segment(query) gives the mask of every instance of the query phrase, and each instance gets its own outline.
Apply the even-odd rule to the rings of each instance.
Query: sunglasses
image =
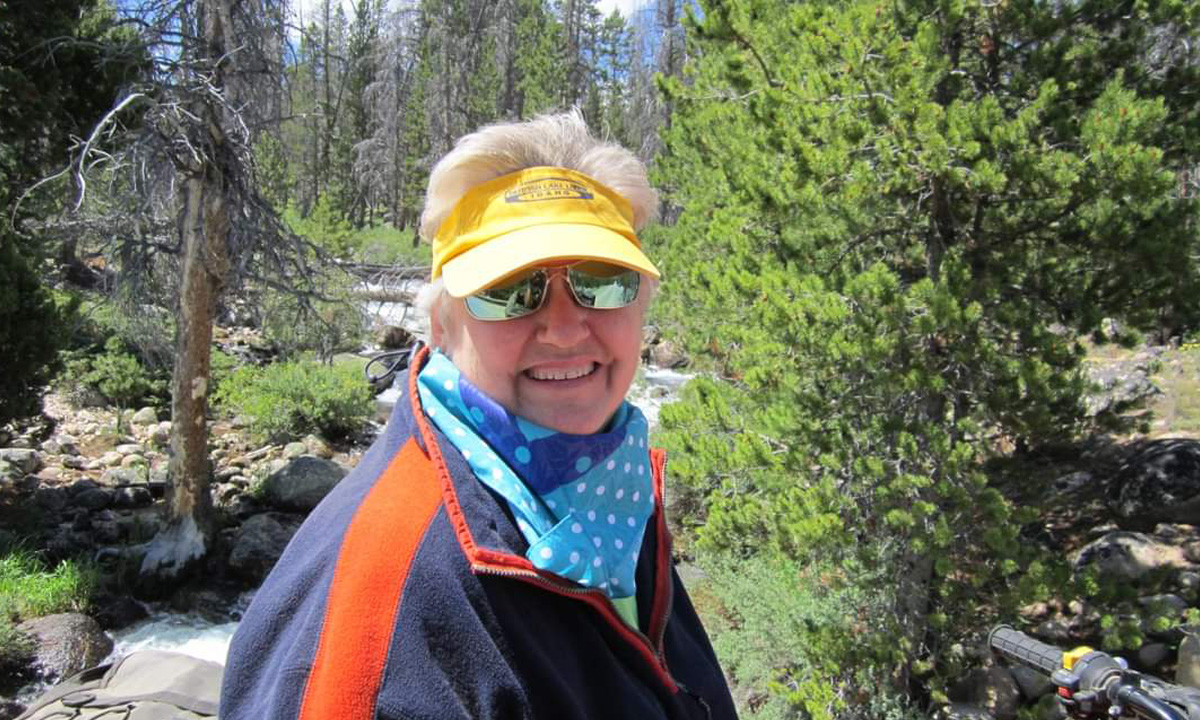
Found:
[[[626,307],[636,300],[640,284],[640,274],[636,271],[602,262],[585,261],[558,268],[536,268],[505,279],[500,284],[487,288],[465,298],[466,309],[474,318],[484,321],[500,321],[518,318],[534,313],[544,304],[551,278],[561,269],[565,269],[566,283],[575,302],[583,308],[606,310]]]

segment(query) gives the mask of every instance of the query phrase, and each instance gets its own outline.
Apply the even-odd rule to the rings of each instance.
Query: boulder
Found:
[[[144,470],[137,468],[125,467],[108,469],[103,473],[100,479],[101,484],[112,487],[142,484],[146,483],[146,474]]]
[[[1056,686],[1052,683],[1047,675],[1027,667],[1018,665],[1009,668],[1009,671],[1017,685],[1022,696],[1028,701],[1032,702],[1046,695],[1056,693]]]
[[[40,453],[32,449],[24,448],[5,448],[0,450],[0,460],[10,464],[25,474],[35,474],[44,465]]]
[[[286,445],[283,450],[283,458],[290,460],[309,454],[310,454],[305,444],[301,442],[291,442]]]
[[[152,407],[147,406],[140,409],[134,414],[130,421],[132,425],[139,426],[147,426],[154,425],[158,423],[157,411]]]
[[[62,454],[67,455],[76,456],[80,454],[80,450],[78,445],[78,441],[71,435],[62,434],[57,437],[57,443]]]
[[[164,447],[170,443],[171,433],[171,423],[168,421],[164,421],[157,424],[150,432],[148,440],[154,447]]]
[[[664,339],[651,347],[649,355],[651,364],[655,365],[661,368],[678,368],[685,367],[690,364],[690,360],[682,350],[673,341]]]
[[[315,434],[310,434],[304,437],[302,441],[306,448],[308,454],[327,459],[333,458],[333,451],[325,440]]]
[[[347,474],[347,470],[338,464],[326,459],[306,455],[294,459],[267,477],[263,484],[263,497],[268,504],[281,510],[305,513],[312,510],[337,483]]]
[[[1140,444],[1125,460],[1109,488],[1110,507],[1130,528],[1146,530],[1161,522],[1200,525],[1200,441],[1189,439],[1163,439]]]
[[[91,511],[95,511],[105,509],[111,507],[114,503],[114,498],[113,491],[108,488],[95,488],[81,493],[73,498],[72,502],[76,505]]]
[[[1102,576],[1118,580],[1136,580],[1156,569],[1170,567],[1184,569],[1189,566],[1181,548],[1160,542],[1142,533],[1122,531],[1110,532],[1081,549],[1074,558],[1073,564],[1077,572],[1089,566],[1096,566]]]
[[[237,533],[228,562],[231,569],[241,577],[254,584],[258,584],[276,563],[288,543],[300,525],[299,518],[280,513],[263,513],[251,517],[242,524]]]
[[[1162,667],[1171,659],[1171,651],[1165,643],[1146,643],[1139,648],[1133,658],[1137,667],[1151,674],[1160,674]]]
[[[102,627],[108,630],[123,628],[150,616],[150,612],[144,604],[126,595],[103,596],[94,602],[97,607],[96,618]]]
[[[403,328],[392,325],[384,325],[375,333],[375,340],[379,347],[390,350],[395,350],[407,348],[411,346],[415,339],[413,335]]]
[[[938,709],[934,716],[936,720],[995,720],[995,718],[983,708],[971,704],[958,702],[955,702]]]
[[[153,496],[151,492],[148,488],[136,486],[127,486],[115,489],[113,496],[113,506],[119,508],[132,508],[148,506],[153,502]]]
[[[1087,416],[1095,416],[1105,412],[1121,412],[1138,402],[1162,393],[1150,378],[1153,362],[1153,358],[1136,356],[1128,361],[1088,364],[1089,378],[1097,389],[1085,398],[1086,412]]]
[[[63,678],[100,663],[113,650],[113,642],[93,617],[77,613],[63,613],[33,619],[21,623],[17,628],[35,641],[34,664],[40,675],[46,678]]]
[[[984,709],[987,715],[998,720],[1015,720],[1021,701],[1020,688],[1010,672],[1005,668],[997,666],[986,668],[978,668],[970,672],[952,688],[949,695],[951,700],[971,706]],[[982,717],[968,715],[959,717]]]
[[[138,466],[142,466],[147,464],[146,458],[139,454],[131,454],[124,457],[121,463],[121,468],[133,468]]]

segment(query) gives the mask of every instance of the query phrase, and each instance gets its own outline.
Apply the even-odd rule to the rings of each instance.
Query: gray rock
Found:
[[[988,711],[975,705],[959,702],[955,702],[938,709],[934,716],[936,720],[997,720]]]
[[[96,488],[81,493],[73,498],[72,502],[78,506],[93,511],[109,508],[114,504],[114,498],[113,491],[108,488]]]
[[[40,453],[34,450],[26,448],[5,448],[0,450],[0,460],[8,463],[16,467],[24,474],[34,474],[43,467],[43,462]]]
[[[113,506],[119,508],[130,508],[143,507],[152,504],[154,497],[148,488],[137,486],[127,486],[116,489],[113,494]]]
[[[323,458],[330,459],[333,457],[333,452],[329,445],[321,438],[315,435],[311,434],[304,437],[302,441],[307,450],[308,454]]]
[[[138,466],[142,466],[147,464],[146,458],[139,454],[131,454],[124,457],[121,463],[121,467],[126,468],[133,468]]]
[[[72,497],[78,496],[84,492],[98,488],[101,486],[91,479],[83,478],[71,484],[67,489],[68,494]]]
[[[60,448],[62,454],[74,456],[79,455],[80,451],[76,439],[70,435],[62,434],[57,437],[57,442]]]
[[[277,471],[268,476],[263,485],[263,497],[269,505],[278,509],[305,513],[313,509],[320,501],[347,473],[346,469],[331,461],[311,456],[302,456],[293,460]]]
[[[118,486],[136,484],[144,484],[148,478],[144,469],[123,467],[121,468],[112,468],[105,471],[101,477],[100,482],[105,485],[110,486]]]
[[[151,444],[156,447],[164,447],[170,443],[171,433],[171,424],[168,420],[158,424],[150,433],[148,439]]]
[[[36,641],[35,664],[43,678],[62,678],[98,664],[112,651],[113,643],[96,621],[89,616],[76,613],[66,613],[42,617],[23,622],[17,627]]]
[[[299,526],[300,519],[280,513],[263,513],[251,517],[242,524],[237,533],[229,559],[229,567],[240,576],[253,583],[261,581],[275,564]]]
[[[651,364],[664,368],[670,369],[686,367],[690,364],[690,360],[684,352],[673,341],[664,339],[650,348],[649,357]]]
[[[1137,667],[1148,673],[1157,674],[1161,671],[1162,667],[1171,657],[1171,651],[1165,643],[1147,643],[1138,649],[1134,657]]]
[[[1024,666],[1017,665],[1009,668],[1010,673],[1017,684],[1021,694],[1027,701],[1034,701],[1046,695],[1056,692],[1056,687],[1045,674]]]
[[[988,716],[1001,720],[1015,720],[1021,701],[1021,693],[1018,684],[1007,669],[999,666],[994,666],[987,668],[978,668],[971,671],[950,690],[950,700],[983,709]]]
[[[308,449],[303,442],[290,442],[284,448],[283,453],[283,457],[289,460],[297,458],[302,456],[308,454]]]
[[[1149,610],[1179,615],[1186,611],[1189,606],[1185,600],[1177,595],[1171,594],[1158,594],[1154,595],[1139,597],[1138,601],[1141,605]]]
[[[1050,619],[1038,624],[1033,631],[1034,636],[1050,644],[1062,644],[1070,641],[1071,636],[1069,627],[1060,620],[1056,619]]]
[[[54,512],[61,510],[67,505],[69,497],[67,492],[64,488],[58,487],[41,487],[35,492],[34,499],[35,504],[42,509]]]
[[[80,470],[84,469],[86,462],[82,457],[76,456],[63,456],[61,460],[61,465],[65,468]]]
[[[1184,523],[1192,525],[1200,524],[1200,441],[1189,439],[1165,439],[1142,443],[1123,463],[1109,489],[1110,508],[1130,527],[1148,530],[1158,523]]]
[[[0,460],[0,483],[11,483],[25,475],[16,465],[6,461]]]
[[[140,454],[144,451],[142,446],[137,443],[124,443],[114,447],[114,452],[120,453],[123,456],[136,454]]]
[[[110,451],[103,454],[99,459],[100,465],[106,467],[119,467],[124,456],[122,453],[114,451]]]
[[[1150,378],[1152,359],[1147,357],[1136,357],[1130,361],[1088,364],[1089,378],[1099,389],[1085,397],[1086,412],[1088,416],[1094,416],[1106,411],[1119,412],[1137,402],[1162,393]]]
[[[152,407],[147,406],[140,409],[134,414],[130,421],[132,425],[141,426],[145,426],[154,425],[158,422],[157,411]]]
[[[1156,569],[1165,568],[1187,569],[1188,565],[1181,548],[1162,543],[1142,533],[1120,531],[1109,533],[1081,549],[1072,561],[1077,572],[1089,566],[1096,566],[1102,576],[1126,580],[1135,580]]]

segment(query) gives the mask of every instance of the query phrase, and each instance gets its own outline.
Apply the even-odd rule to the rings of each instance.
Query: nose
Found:
[[[544,306],[534,316],[538,322],[537,339],[545,344],[563,348],[575,347],[591,333],[588,324],[587,310],[576,303],[567,284],[564,274],[558,273],[549,280]]]

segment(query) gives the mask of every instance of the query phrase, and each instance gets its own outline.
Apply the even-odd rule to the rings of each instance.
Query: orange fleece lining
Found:
[[[327,601],[326,612],[314,663],[306,686],[299,720],[372,720],[375,706],[405,585],[417,547],[441,504],[441,494],[435,473],[414,439],[409,439],[359,507],[343,539]]]

